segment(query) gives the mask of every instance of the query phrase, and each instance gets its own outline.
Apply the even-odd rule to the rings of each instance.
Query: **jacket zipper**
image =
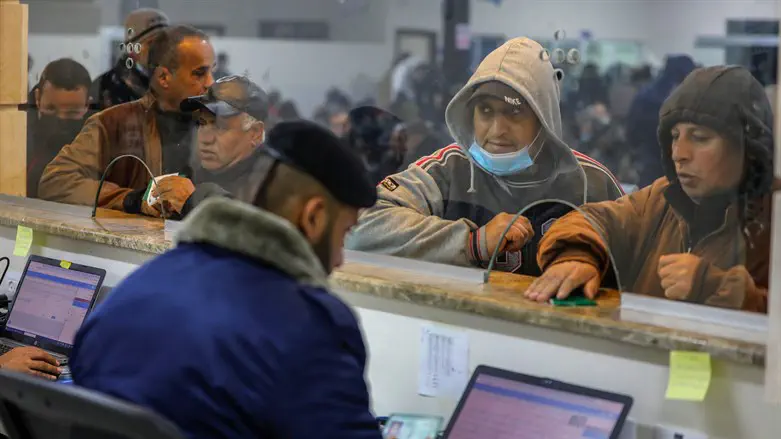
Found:
[[[728,207],[725,213],[722,225],[717,229],[702,238],[699,242],[701,244],[709,238],[721,232],[726,226],[730,208]],[[687,249],[686,248],[686,253],[691,253],[693,250],[694,245],[693,245],[690,234],[688,225],[684,225],[685,237]]]

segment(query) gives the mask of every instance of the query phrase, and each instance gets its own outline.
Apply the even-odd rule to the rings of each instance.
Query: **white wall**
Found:
[[[161,0],[161,7],[171,7],[172,18],[177,21],[212,22],[229,21],[232,29],[255,30],[258,17],[275,18],[292,17],[295,9],[299,17],[327,16],[344,38],[366,36],[385,41],[372,43],[347,42],[319,43],[227,38],[213,40],[217,50],[230,53],[230,69],[241,74],[245,69],[266,88],[275,87],[297,102],[303,114],[309,115],[330,86],[339,86],[351,91],[351,85],[358,76],[365,76],[363,82],[379,79],[389,66],[393,52],[395,31],[399,28],[432,30],[442,34],[441,0],[366,0],[367,9],[341,9],[341,1],[285,0],[235,0],[225,1],[197,0],[198,7],[178,7],[182,0]],[[498,7],[486,1],[472,1],[472,29],[474,33],[503,34],[509,37],[524,35],[540,38],[551,38],[557,29],[564,29],[569,36],[578,36],[582,30],[589,30],[595,38],[643,40],[660,58],[667,53],[690,53],[706,65],[724,62],[723,50],[694,51],[694,41],[697,35],[724,35],[728,18],[779,18],[781,6],[774,0],[506,0]],[[85,64],[93,77],[109,67],[109,37],[96,34],[69,35],[32,33],[29,40],[29,49],[35,61],[32,81],[48,61],[67,56]],[[103,7],[103,20],[110,20],[111,7],[118,16],[118,0],[98,0]],[[310,5],[326,3],[331,6],[314,7]],[[278,2],[289,4],[284,8],[279,7]]]
[[[293,99],[302,115],[310,116],[316,106],[324,102],[326,90],[334,86],[349,92],[359,76],[367,76],[376,82],[383,75],[390,62],[390,53],[384,45],[352,43],[344,44],[291,42],[245,39],[214,39],[214,45],[217,50],[229,53],[231,57],[231,69],[236,73],[242,73],[247,70],[251,78],[266,90],[279,89],[285,99]]]
[[[107,52],[109,48],[109,41],[102,39],[95,34],[66,35],[58,34],[47,34],[35,33],[28,36],[28,50],[35,63],[30,72],[31,88],[37,81],[41,72],[49,62],[65,57],[71,58],[85,66],[93,78],[107,69],[109,56]]]
[[[705,60],[710,60],[712,55],[721,56],[712,61],[724,62],[724,51],[709,49],[695,52],[694,43],[697,36],[726,35],[726,24],[728,19],[745,19],[778,20],[781,16],[781,3],[777,0],[679,0],[677,1],[654,1],[651,6],[651,12],[648,18],[651,33],[646,41],[650,49],[659,54],[672,52],[697,54]]]
[[[353,0],[347,1],[327,0],[159,0],[159,8],[167,14],[173,22],[188,23],[196,25],[221,25],[225,27],[227,37],[254,38],[258,33],[258,21],[263,20],[327,21],[330,25],[332,39],[339,41],[382,41],[387,3],[383,0]],[[122,26],[120,0],[95,0],[101,7],[101,25],[106,26]]]
[[[234,38],[212,38],[213,45],[218,52],[227,52],[231,59],[230,69],[235,73],[248,73],[250,78],[267,90],[279,89],[285,98],[294,101],[303,115],[310,116],[316,107],[324,101],[325,93],[329,88],[335,86],[349,92],[360,77],[376,82],[384,73],[390,62],[390,50],[381,44],[343,43],[318,43]],[[109,66],[110,39],[94,35],[78,35],[70,36],[37,34],[29,36],[28,45],[35,62],[30,81],[37,81],[38,76],[47,63],[62,57],[70,57],[85,65],[93,78],[105,71]]]
[[[706,400],[702,403],[668,401],[664,397],[668,378],[669,353],[537,327],[501,322],[458,313],[402,304],[354,293],[340,295],[357,308],[369,353],[368,377],[375,411],[379,414],[397,412],[420,413],[450,417],[458,401],[452,397],[429,398],[417,396],[418,370],[421,329],[424,324],[435,322],[447,328],[465,332],[469,340],[469,369],[482,364],[605,390],[632,395],[635,401],[629,416],[639,425],[638,439],[651,439],[650,430],[657,425],[673,426],[703,433],[710,439],[765,439],[776,438],[781,425],[777,407],[763,402],[762,369],[714,361],[712,382]]]
[[[509,37],[522,36],[552,39],[556,30],[563,29],[569,37],[577,37],[581,30],[590,30],[595,38],[641,39],[648,36],[644,20],[651,5],[650,0],[580,0],[576,1],[566,0],[506,0],[498,7],[490,2],[472,2],[472,23],[474,32],[485,33],[503,33]]]
[[[472,32],[479,34],[502,34],[508,37],[527,36],[534,38],[552,38],[556,29],[564,29],[569,37],[577,37],[582,30],[589,30],[595,39],[626,39],[643,41],[654,54],[661,58],[668,53],[694,53],[694,42],[697,35],[725,35],[727,19],[778,19],[781,15],[781,7],[777,0],[503,0],[500,6],[486,0],[473,0],[471,4]],[[441,33],[441,0],[390,0],[390,7],[388,15],[387,32],[391,42],[396,28],[402,27],[434,30]],[[723,51],[698,54],[712,60],[723,60]]]
[[[31,33],[39,33],[85,34],[95,32],[100,26],[101,8],[91,0],[23,0],[20,2],[28,4],[29,18],[28,26]]]

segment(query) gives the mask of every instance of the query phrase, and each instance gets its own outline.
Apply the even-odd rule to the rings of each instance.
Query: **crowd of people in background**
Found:
[[[655,69],[649,64],[633,66],[618,63],[603,69],[593,63],[587,63],[578,71],[571,68],[566,73],[573,76],[561,82],[561,107],[565,140],[570,147],[605,164],[627,188],[643,187],[662,174],[661,163],[656,150],[655,129],[661,104],[677,85],[698,66],[688,55],[669,55],[661,68]],[[405,137],[404,159],[397,160],[397,171],[405,168],[416,160],[437,150],[439,145],[451,141],[444,118],[445,107],[458,89],[458,84],[447,84],[439,66],[408,54],[401,54],[392,63],[385,76],[379,79],[375,96],[356,100],[338,88],[329,88],[323,100],[310,117],[301,114],[294,101],[285,99],[279,90],[269,90],[267,97],[268,115],[265,121],[267,130],[279,122],[307,119],[317,122],[349,141],[351,128],[362,132],[373,131],[378,133],[376,142],[363,142],[356,146],[365,157],[369,167],[391,169],[388,162],[379,165],[377,149],[395,148],[389,143],[380,139],[390,139],[392,130],[400,131]],[[88,116],[96,111],[141,98],[149,87],[146,60],[150,43],[170,22],[164,14],[142,9],[129,16],[127,25],[140,29],[140,22],[148,22],[150,28],[127,39],[127,44],[142,42],[143,52],[123,55],[110,70],[96,78],[89,88],[88,102],[91,112],[80,118],[83,124]],[[38,105],[34,93],[52,77],[70,81],[85,76],[86,70],[73,60],[65,58],[49,64],[29,95],[31,107]],[[392,116],[398,122],[392,126],[385,123],[382,134],[375,128],[355,127],[356,123],[377,124],[372,120],[361,118],[362,123],[349,116],[352,109],[373,107]],[[230,75],[228,54],[217,53],[216,69],[212,73],[215,79]],[[30,173],[29,195],[35,197],[42,168]],[[42,167],[50,153],[41,159],[38,152],[30,150],[30,168]],[[61,70],[66,63],[70,69],[84,70],[78,76]],[[50,131],[47,120],[43,118],[40,131]],[[134,59],[133,68],[127,69],[127,58]],[[776,84],[764,84],[770,94]],[[43,150],[51,151],[51,145]]]

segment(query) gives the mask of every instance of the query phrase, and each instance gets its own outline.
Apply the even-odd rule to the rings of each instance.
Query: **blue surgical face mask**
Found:
[[[473,160],[484,169],[492,174],[499,176],[507,176],[517,174],[533,165],[534,161],[529,152],[530,146],[534,144],[540,135],[541,129],[531,144],[524,147],[517,151],[511,153],[497,154],[491,153],[482,148],[475,140],[469,148],[469,152]]]

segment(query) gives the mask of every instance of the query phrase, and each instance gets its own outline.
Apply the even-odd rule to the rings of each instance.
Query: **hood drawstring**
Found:
[[[498,176],[492,175],[494,179],[499,185],[508,195],[513,196],[513,194],[508,184]]]
[[[477,192],[475,186],[475,174],[474,163],[471,158],[472,157],[469,157],[470,167],[470,186],[467,192],[468,193],[475,193]]]

